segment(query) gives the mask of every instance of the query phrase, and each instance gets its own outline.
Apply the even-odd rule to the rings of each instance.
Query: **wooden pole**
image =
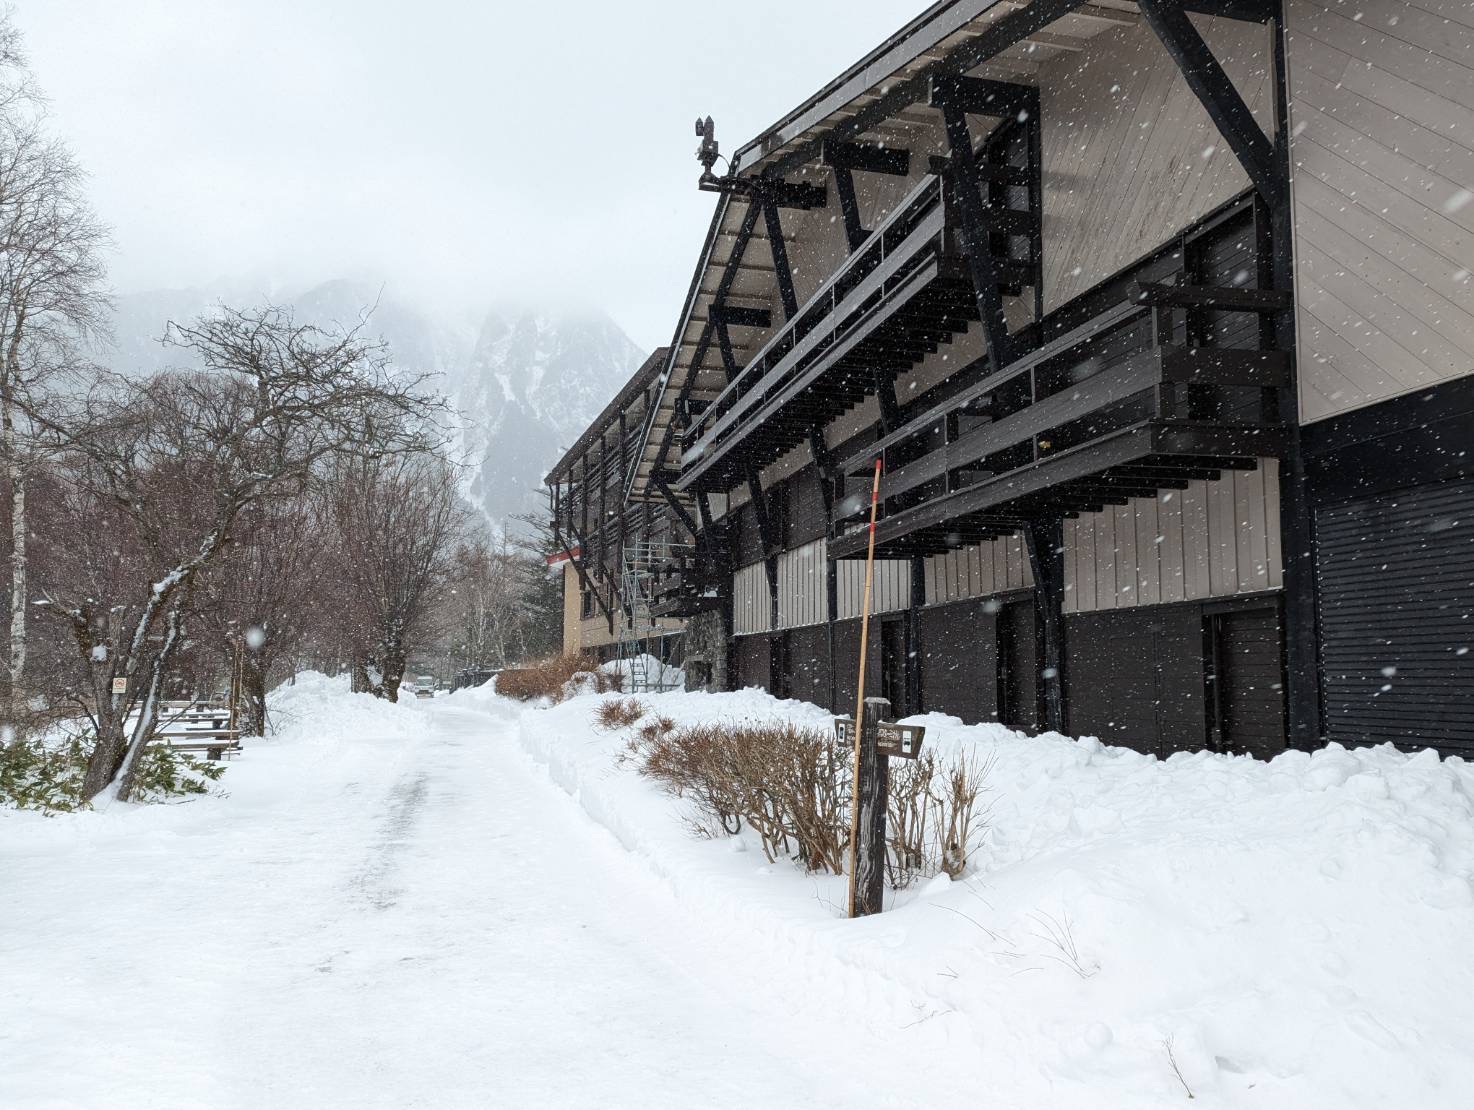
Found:
[[[229,687],[229,713],[228,728],[233,732],[237,728],[238,704],[242,679],[242,644],[237,640],[235,647],[232,668],[231,681]]]
[[[859,853],[862,769],[862,725],[864,721],[866,662],[868,650],[868,627],[872,596],[875,540],[879,493],[882,471],[882,458],[876,457],[873,477],[865,576],[862,605],[856,707],[854,715],[852,769],[851,820],[849,854],[848,917],[857,917],[859,898]]]

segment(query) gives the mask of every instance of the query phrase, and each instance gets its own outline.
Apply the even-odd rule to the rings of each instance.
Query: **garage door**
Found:
[[[1324,709],[1328,735],[1342,743],[1434,746],[1450,753],[1474,755],[1474,534],[1474,483],[1461,479],[1320,508],[1316,515]]]

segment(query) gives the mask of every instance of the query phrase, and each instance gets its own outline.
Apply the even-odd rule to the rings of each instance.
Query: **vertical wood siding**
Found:
[[[1033,581],[1022,539],[1018,536],[1010,536],[959,549],[942,555],[928,557],[926,561],[926,605],[937,605],[1032,587]]]
[[[825,584],[826,566],[826,541],[821,539],[784,552],[778,560],[778,623],[780,628],[793,628],[822,623],[828,619]]]
[[[735,635],[743,635],[768,632],[772,630],[771,600],[765,568],[763,562],[756,562],[741,568],[735,573],[733,583],[733,631]]]
[[[1085,612],[1220,597],[1277,588],[1282,585],[1277,460],[1263,459],[1256,470],[1227,472],[1212,482],[1195,481],[1184,491],[1163,490],[1154,498],[1144,498],[1065,521],[1065,612]]]
[[[1301,413],[1306,423],[1474,372],[1474,112],[1474,6],[1466,0],[1286,0],[1286,19],[1292,149]]]
[[[872,614],[895,611],[909,607],[910,596],[910,575],[909,560],[876,560],[871,608]],[[842,620],[860,616],[863,599],[865,563],[858,558],[837,561],[838,586],[837,593],[838,611],[836,618]]]

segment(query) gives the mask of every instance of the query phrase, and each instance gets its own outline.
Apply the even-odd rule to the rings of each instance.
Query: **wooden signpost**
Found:
[[[886,804],[889,776],[888,757],[915,759],[919,756],[925,734],[925,726],[901,724],[883,719],[890,713],[890,702],[884,698],[865,698],[858,735],[853,718],[837,718],[834,725],[840,742],[850,742],[857,753],[855,787],[852,798],[852,812],[859,820],[852,820],[852,835],[849,847],[849,865],[851,898],[849,916],[854,918],[882,911],[886,850]]]
[[[852,918],[882,911],[886,849],[886,810],[888,787],[888,756],[917,759],[924,736],[924,727],[902,725],[884,720],[891,708],[887,698],[865,698],[866,658],[868,651],[868,629],[873,586],[875,535],[883,459],[875,459],[862,609],[856,709],[854,718],[836,718],[836,731],[841,742],[850,742],[853,751],[848,900],[848,916]]]

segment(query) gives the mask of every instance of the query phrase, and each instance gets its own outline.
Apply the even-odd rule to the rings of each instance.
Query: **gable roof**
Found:
[[[634,398],[644,391],[655,379],[667,360],[668,347],[658,347],[650,354],[616,395],[553,466],[544,479],[544,484],[551,484],[561,479],[578,459],[584,456],[595,441],[613,424]]]

